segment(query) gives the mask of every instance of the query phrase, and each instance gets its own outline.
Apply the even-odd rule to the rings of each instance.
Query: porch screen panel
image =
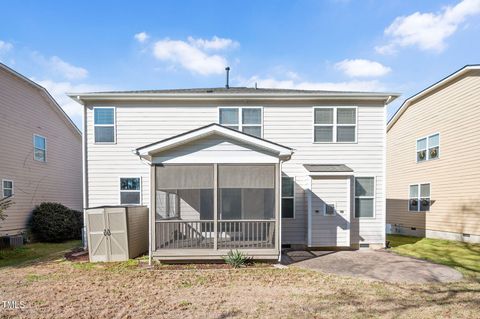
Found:
[[[219,202],[219,220],[266,219],[274,219],[275,199],[275,165],[219,165],[218,170]]]
[[[214,184],[213,177],[213,165],[166,165],[166,166],[156,166],[156,213],[157,219],[208,220],[213,220],[213,188]]]

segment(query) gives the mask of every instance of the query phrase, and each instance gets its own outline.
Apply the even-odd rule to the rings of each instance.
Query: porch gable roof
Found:
[[[174,148],[208,136],[217,135],[239,141],[271,152],[275,154],[280,158],[289,158],[293,153],[293,149],[265,139],[257,137],[220,125],[216,123],[214,123],[192,130],[143,146],[136,149],[135,153],[140,156],[149,156],[155,153]]]

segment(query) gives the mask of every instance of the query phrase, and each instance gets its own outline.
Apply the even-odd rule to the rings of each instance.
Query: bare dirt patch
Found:
[[[272,267],[235,269],[173,269],[163,265],[157,265],[152,269],[141,268],[137,261],[113,264],[96,264],[58,260],[0,270],[0,299],[19,301],[26,306],[22,309],[0,309],[0,317],[9,318],[230,318],[311,318],[366,317],[407,318],[437,318],[441,317],[476,318],[480,317],[480,283],[468,281],[447,284],[392,284],[345,277],[291,267],[287,269],[277,269]]]

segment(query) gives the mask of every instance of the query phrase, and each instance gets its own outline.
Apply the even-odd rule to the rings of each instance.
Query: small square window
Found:
[[[14,192],[13,181],[9,180],[3,180],[2,183],[3,198],[13,196]]]
[[[237,130],[250,135],[262,138],[262,109],[259,107],[220,107],[219,110],[219,124],[226,127]]]
[[[356,143],[357,127],[357,109],[354,107],[314,107],[314,143]]]
[[[134,178],[120,178],[120,204],[125,205],[123,204],[138,205],[141,203],[141,179],[136,177]]]

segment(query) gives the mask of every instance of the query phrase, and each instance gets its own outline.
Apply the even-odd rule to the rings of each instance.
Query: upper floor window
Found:
[[[282,176],[282,218],[294,218],[294,212],[295,208],[294,207],[295,203],[294,198],[294,188],[295,184],[294,179],[293,177],[284,176],[283,178]]]
[[[429,211],[430,205],[430,185],[428,182],[423,184],[414,184],[409,186],[409,211]]]
[[[13,196],[14,192],[14,185],[12,180],[2,180],[2,191],[4,199],[6,197],[8,197]]]
[[[220,107],[219,110],[219,124],[242,132],[251,135],[261,138],[263,134],[262,123],[262,107]]]
[[[95,143],[115,143],[115,107],[94,107],[94,139]]]
[[[141,178],[139,177],[129,178],[121,178],[120,179],[120,204],[122,205],[126,204],[135,205],[139,205],[141,202]]]
[[[34,140],[33,138],[34,146],[34,160],[44,162],[46,162],[46,138],[39,135],[34,135]]]
[[[355,177],[355,218],[367,217],[374,218],[375,194],[375,177]]]
[[[423,162],[423,161],[435,159],[439,157],[439,134],[437,133],[432,135],[418,139],[417,142],[417,162]]]
[[[357,109],[354,107],[314,107],[314,143],[355,143],[356,139]]]

